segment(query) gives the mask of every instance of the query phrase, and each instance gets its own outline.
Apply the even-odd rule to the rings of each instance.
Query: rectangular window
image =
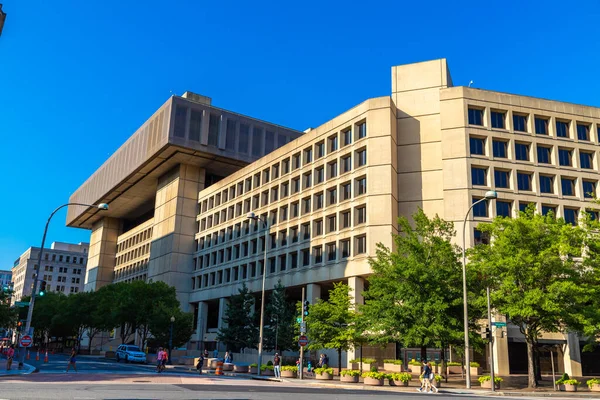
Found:
[[[341,258],[348,258],[350,255],[350,240],[348,239],[344,239],[346,240],[341,240],[339,241],[340,253]]]
[[[351,224],[351,214],[350,210],[348,210],[340,213],[340,229],[350,228]]]
[[[523,132],[527,132],[527,117],[526,115],[518,114],[514,114],[513,112],[513,130],[516,131]]]
[[[352,196],[351,188],[351,184],[352,183],[348,182],[341,185],[341,189],[342,201],[349,200]]]
[[[537,134],[544,135],[548,135],[548,119],[546,118],[538,117],[536,116],[534,120],[535,126],[535,133]]]
[[[298,153],[292,156],[292,169],[295,170],[300,168],[301,164],[301,157],[300,153]]]
[[[474,244],[477,245],[489,245],[490,243],[489,234],[485,233],[478,229],[474,229]]]
[[[323,221],[322,219],[318,219],[313,222],[313,235],[315,236],[319,236],[323,234]]]
[[[483,109],[473,108],[469,107],[468,110],[468,123],[471,125],[483,126]]]
[[[303,215],[309,214],[311,211],[311,198],[309,197],[307,198],[302,199],[302,203]]]
[[[590,219],[594,221],[598,221],[600,219],[600,215],[599,211],[596,210],[586,209],[586,213],[589,215]]]
[[[323,208],[324,206],[324,197],[323,192],[322,192],[315,194],[313,197],[313,208],[315,211]]]
[[[218,146],[219,138],[220,123],[221,117],[217,115],[210,114],[209,121],[208,144],[208,145],[213,146]]]
[[[303,189],[306,189],[311,187],[312,185],[312,172],[308,172],[304,174],[303,175]]]
[[[328,138],[328,143],[329,151],[330,153],[337,150],[338,148],[338,139],[337,134]]]
[[[289,183],[287,182],[285,182],[281,184],[281,198],[284,198],[288,196],[289,194]]]
[[[565,222],[569,223],[573,225],[577,225],[578,221],[578,210],[576,209],[564,207],[564,216]]]
[[[556,218],[556,206],[542,205],[542,215],[547,215],[550,213],[552,213]]]
[[[311,236],[310,235],[310,225],[309,223],[305,223],[301,225],[301,229],[303,240],[309,240]]]
[[[337,254],[336,253],[336,243],[334,242],[335,243],[330,243],[326,244],[327,260],[328,261],[335,261],[336,259]]]
[[[299,227],[295,226],[290,228],[290,235],[292,239],[292,243],[297,243],[299,239],[298,228]]]
[[[322,158],[325,154],[325,145],[324,141],[322,141],[316,144],[315,143],[315,147],[316,159]]]
[[[351,171],[352,167],[352,159],[350,155],[346,156],[341,159],[342,169],[342,173],[346,173]]]
[[[334,214],[327,217],[327,233],[331,233],[336,231],[337,227],[336,219],[336,215]]]
[[[535,207],[535,203],[519,202],[519,211],[521,212],[525,212],[530,204],[533,204]],[[534,209],[535,211],[535,208]]]
[[[590,128],[589,124],[577,123],[576,128],[577,126],[577,134],[578,140],[583,141],[589,141],[590,139]]]
[[[573,178],[561,177],[561,184],[562,192],[563,196],[575,196],[575,179]]]
[[[543,146],[537,145],[537,153],[538,163],[550,164],[551,162],[551,149],[552,148]]]
[[[290,163],[289,159],[286,159],[282,161],[282,174],[286,174],[289,173],[290,169]]]
[[[556,136],[559,137],[568,138],[569,136],[569,122],[567,121],[556,120]]]
[[[273,179],[277,179],[279,176],[279,164],[274,164],[271,169],[272,171],[272,175]]]
[[[484,138],[474,137],[470,137],[470,154],[473,155],[485,155],[485,140]]]
[[[364,236],[359,236],[355,238],[354,255],[357,255],[366,253],[366,236],[362,235]]]
[[[226,142],[225,144],[226,150],[231,151],[235,151],[237,121],[229,119],[228,118],[226,125]]]
[[[366,182],[366,177],[361,177],[363,178],[357,178],[355,182],[357,195],[358,196],[365,194],[366,194],[367,189]]]
[[[362,224],[366,222],[366,207],[364,206],[360,206],[355,209],[356,222],[355,224],[357,225]]]
[[[580,167],[584,169],[592,169],[593,167],[593,153],[591,152],[580,151],[579,153],[580,155]]]
[[[192,109],[191,111],[190,120],[189,139],[198,142],[200,141],[201,130],[202,112],[197,110]]]
[[[488,201],[484,200],[473,207],[473,216],[476,217],[488,217]],[[473,197],[472,202],[475,203],[481,199],[479,198]]]
[[[322,166],[316,169],[315,170],[315,184],[318,184],[323,182],[324,180],[324,166],[323,168]]]
[[[300,190],[300,178],[298,177],[292,179],[292,194],[295,194],[299,192]]]
[[[298,217],[299,215],[299,203],[298,201],[291,203],[291,217],[294,218]]]
[[[174,137],[185,138],[185,134],[187,114],[187,108],[177,105],[175,110],[174,133]]]
[[[540,175],[539,179],[540,181],[540,192],[543,193],[549,193],[549,194],[553,193],[553,177],[548,175]]]
[[[559,165],[562,166],[572,166],[572,161],[571,157],[572,153],[572,150],[559,148]]]
[[[496,158],[506,158],[508,157],[507,152],[507,143],[506,141],[498,140],[493,140],[493,156]]]
[[[310,265],[310,250],[308,249],[303,249],[302,251],[301,249],[302,257],[302,266],[306,266]]]
[[[315,264],[318,264],[323,262],[322,247],[323,246],[317,246],[313,247],[314,260]]]
[[[262,155],[263,147],[263,129],[259,127],[255,126],[253,127],[252,142],[252,156],[258,157]]]
[[[348,129],[342,132],[343,142],[343,146],[346,146],[352,143],[352,133],[351,129]]]
[[[529,161],[529,144],[525,143],[523,143],[515,142],[515,156],[516,160],[527,161]]]
[[[296,252],[292,252],[294,253],[290,253],[290,268],[294,269],[298,267],[298,253]]]
[[[472,180],[472,185],[479,185],[484,186],[488,183],[486,177],[487,169],[485,168],[472,166],[471,168]]]
[[[496,212],[497,216],[507,217],[511,217],[511,212],[512,204],[511,202],[505,201],[496,200]]]
[[[501,111],[491,111],[491,124],[492,128],[505,129],[505,119],[506,113]]]
[[[327,192],[327,206],[337,203],[337,190],[335,187],[330,189]]]
[[[509,177],[510,172],[505,170],[501,170],[495,169],[494,171],[495,187],[498,188],[509,188]]]
[[[271,152],[275,149],[275,133],[271,131],[266,131],[265,138],[265,154],[269,154]]]
[[[366,149],[362,149],[362,150],[357,151],[356,156],[357,154],[357,166],[360,167],[366,165],[367,158],[367,154]]]
[[[367,129],[366,122],[361,122],[363,123],[358,124],[358,139],[361,139],[366,137],[367,133]]]
[[[270,169],[265,169],[263,172],[263,185],[269,182],[270,180]]]
[[[304,150],[304,164],[306,164],[312,162],[312,148],[309,148]]]
[[[583,185],[584,198],[595,198],[596,186],[596,181],[584,180],[582,181]]]
[[[248,152],[249,140],[249,131],[250,127],[246,124],[240,123],[239,130],[238,146],[238,150],[240,153],[247,154]],[[247,191],[249,190],[247,187]]]
[[[337,161],[335,161],[328,164],[328,179],[334,178],[337,177],[338,172],[337,167]]]

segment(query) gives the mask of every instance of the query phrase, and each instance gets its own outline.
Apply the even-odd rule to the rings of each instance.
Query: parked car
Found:
[[[145,353],[141,351],[139,347],[134,345],[120,345],[117,349],[116,354],[116,358],[117,362],[122,361],[120,360],[125,360],[125,362],[134,362],[147,363],[147,358]]]

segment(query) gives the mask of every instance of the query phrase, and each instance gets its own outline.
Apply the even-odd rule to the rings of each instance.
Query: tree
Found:
[[[462,265],[460,261],[460,249],[449,241],[455,234],[453,224],[436,216],[430,219],[420,208],[412,217],[414,221],[414,228],[405,216],[398,219],[399,235],[393,235],[395,252],[378,243],[375,259],[369,260],[374,273],[367,278],[369,283],[368,288],[364,293],[365,305],[359,308],[361,325],[369,327],[366,333],[370,342],[381,344],[400,341],[407,346],[420,347],[422,360],[426,358],[426,347],[437,347],[442,349],[442,362],[444,362],[444,351],[450,344],[464,344],[462,273]],[[479,313],[472,309],[471,316],[473,325]]]
[[[499,313],[507,315],[525,337],[527,345],[528,369],[528,381],[530,389],[537,387],[534,355],[541,332],[583,331],[588,325],[588,317],[596,311],[591,309],[597,295],[597,263],[597,244],[586,240],[585,229],[567,223],[561,218],[557,220],[551,212],[545,216],[535,213],[532,207],[515,219],[497,217],[492,223],[479,225],[479,229],[490,236],[492,245],[479,245],[469,251],[469,268],[475,270],[483,281],[491,287],[491,304]],[[584,247],[588,248],[587,252],[581,251]]]
[[[336,349],[338,353],[338,368],[341,372],[341,355],[342,351],[347,351],[352,348],[357,341],[356,320],[356,312],[355,307],[349,286],[343,283],[335,283],[333,288],[329,293],[329,301],[324,301],[320,298],[317,303],[309,306],[309,315],[305,317],[307,328],[308,337],[310,338],[308,349],[313,350],[318,350],[324,348]]]
[[[295,323],[295,318],[294,305],[288,301],[286,294],[285,288],[279,280],[271,293],[269,303],[265,306],[266,323],[264,335],[264,345],[266,350],[290,350],[297,347]]]
[[[153,314],[149,320],[148,327],[149,333],[151,333],[153,338],[148,340],[154,347],[159,346],[167,346],[169,342],[171,323],[171,317],[174,317],[172,342],[173,348],[181,346],[189,341],[194,330],[193,323],[194,318],[192,313],[183,313],[178,306],[174,307],[170,307],[163,303],[158,305]]]
[[[255,302],[254,298],[245,284],[238,290],[238,294],[230,297],[223,321],[226,324],[218,331],[217,340],[225,343],[230,350],[237,352],[244,348],[257,348],[257,344],[259,340],[257,327],[254,322],[255,316],[252,310],[254,306]]]
[[[15,326],[17,321],[17,310],[11,307],[11,301],[12,291],[10,290],[5,291],[0,286],[0,327],[4,327],[6,328]]]

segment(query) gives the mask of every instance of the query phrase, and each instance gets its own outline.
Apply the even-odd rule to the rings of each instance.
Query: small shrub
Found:
[[[323,364],[322,368],[326,369],[329,368],[328,364]]]
[[[273,371],[274,370],[274,366],[273,365],[263,364],[262,363],[260,370],[262,371],[269,370]]]
[[[268,361],[266,365],[271,366],[273,365],[273,362],[272,361]]]
[[[458,362],[449,362],[448,361],[447,366],[461,366],[462,364]]]
[[[435,378],[436,382],[441,382],[442,378],[442,376],[440,375],[435,375]]]
[[[378,367],[375,365],[374,365],[370,367],[370,372],[378,372]]]
[[[412,375],[409,373],[391,373],[393,374],[389,374],[389,379],[396,381],[407,382],[408,382],[412,379]]]
[[[563,383],[561,384],[568,385],[573,385],[577,386],[581,383],[575,379],[570,379],[563,381]]]
[[[560,379],[556,381],[556,384],[560,385],[564,384],[564,382],[570,379],[569,375],[567,373],[563,373],[563,374]]]
[[[599,385],[600,385],[600,379],[596,378],[592,379],[591,379],[586,382],[587,386],[591,389],[594,384]]]
[[[253,363],[248,366],[250,367],[256,367],[259,365],[257,363]]]
[[[376,363],[376,359],[372,358],[366,358],[362,359],[362,362],[367,364],[371,364]]]
[[[348,361],[352,364],[356,363],[360,363],[361,361],[361,359],[355,359]]]
[[[414,359],[413,359],[407,364],[412,365],[418,366],[422,365],[422,362],[418,361],[417,361]]]
[[[294,365],[295,366],[289,365],[285,365],[287,366],[282,366],[281,369],[283,371],[292,371],[296,373],[297,373],[298,369],[298,367]]]
[[[480,383],[483,383],[491,380],[491,376],[489,375],[486,375],[479,377],[478,380]],[[503,380],[501,377],[495,377],[494,380],[495,384],[498,384],[504,381]]]
[[[360,371],[358,370],[342,370],[340,374],[342,376],[348,376],[355,377],[360,376]]]
[[[383,359],[384,363],[392,364],[397,365],[402,365],[402,361],[400,358],[399,360],[393,359]]]
[[[318,375],[322,375],[326,373],[332,375],[334,374],[333,368],[319,367],[321,368],[316,368],[314,369],[314,373]]]
[[[470,362],[470,367],[472,367],[476,368],[480,367],[480,364],[477,362]]]
[[[384,379],[389,376],[388,375],[384,373],[378,372],[364,372],[362,375],[363,378],[382,379]]]

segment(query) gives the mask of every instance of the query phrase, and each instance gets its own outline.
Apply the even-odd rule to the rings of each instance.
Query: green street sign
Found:
[[[497,327],[506,327],[506,322],[493,322],[492,324]]]
[[[26,307],[30,305],[30,303],[28,302],[15,302],[15,306],[20,307]]]
[[[297,317],[296,321],[297,323],[301,323],[302,322],[302,318],[301,317]]]

